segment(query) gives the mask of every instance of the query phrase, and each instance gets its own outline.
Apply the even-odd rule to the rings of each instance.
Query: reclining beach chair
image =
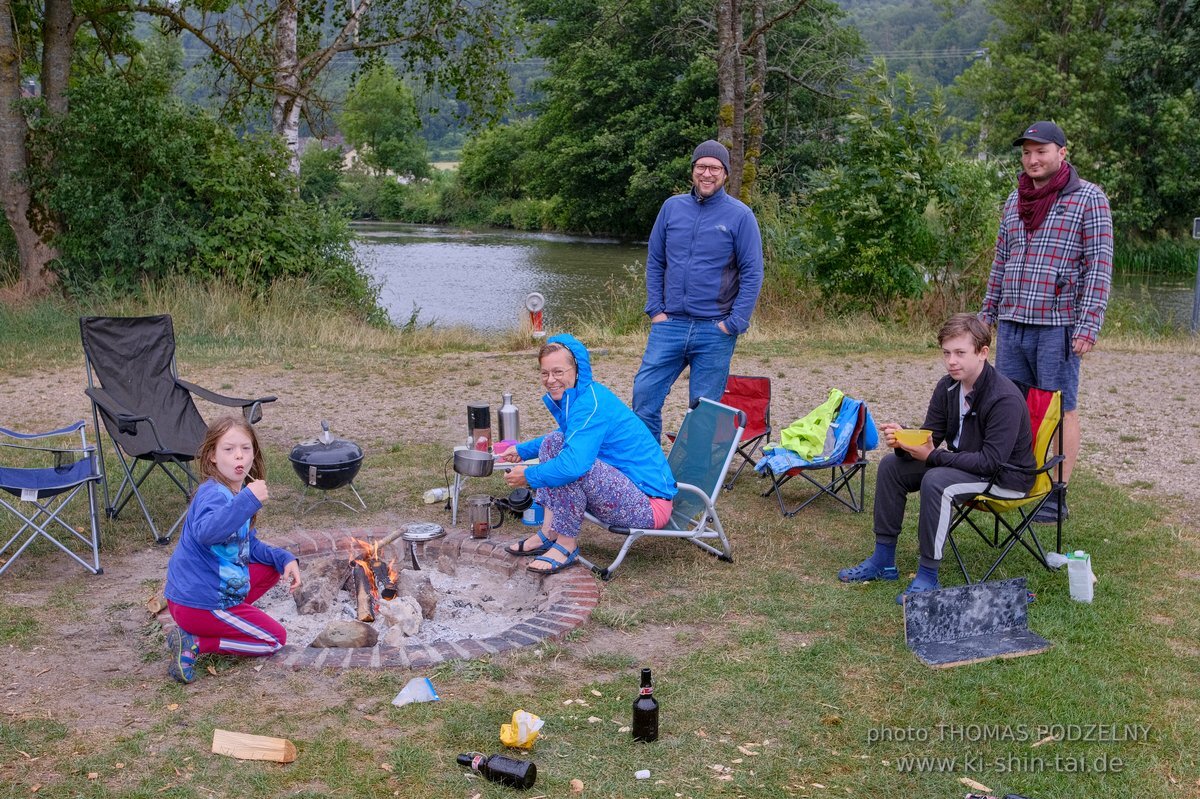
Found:
[[[664,529],[640,529],[606,525],[591,514],[585,514],[586,520],[625,538],[616,557],[609,566],[602,568],[580,555],[578,559],[605,580],[610,580],[634,542],[644,537],[675,538],[687,540],[723,561],[732,562],[730,545],[715,507],[727,472],[741,440],[745,426],[745,414],[738,410],[703,398],[685,416],[667,458],[679,490],[674,499],[672,517]]]
[[[770,410],[771,388],[770,379],[766,377],[730,375],[720,403],[740,410],[746,415],[746,427],[737,451],[740,461],[734,474],[724,485],[725,490],[731,490],[736,481],[747,465],[753,467],[756,462],[755,454],[768,440],[771,434]]]
[[[783,516],[792,517],[822,496],[829,496],[856,513],[864,510],[865,474],[868,463],[866,453],[878,445],[878,434],[865,402],[843,395],[825,436],[824,446],[820,454],[807,458],[782,447],[766,448],[755,469],[771,479],[772,485],[762,496],[775,496]],[[782,491],[783,486],[797,476],[818,490],[790,509],[786,506]]]
[[[115,519],[131,499],[137,501],[157,543],[166,544],[186,514],[186,502],[198,481],[188,465],[196,456],[208,428],[193,400],[193,394],[213,403],[240,409],[252,425],[261,418],[261,405],[276,400],[274,396],[246,399],[224,396],[178,378],[173,325],[169,315],[142,317],[81,317],[80,326],[87,377],[86,394],[91,400],[94,423],[98,431],[101,421],[124,472],[119,486],[112,491],[105,467],[103,437],[97,434],[106,513]],[[141,489],[146,480],[156,469],[165,474],[184,496],[183,510],[165,534],[159,531]]]
[[[1052,496],[1065,496],[1066,485],[1062,482],[1062,426],[1061,393],[1019,384],[1024,391],[1032,427],[1035,468],[1026,469],[1006,464],[1000,466],[981,493],[968,499],[953,501],[954,515],[948,528],[947,539],[967,584],[973,583],[953,533],[964,523],[970,526],[989,547],[1000,550],[1000,554],[980,580],[987,581],[1018,542],[1047,570],[1054,571],[1047,562],[1046,553],[1036,533],[1033,518]],[[1014,499],[998,497],[990,493],[995,482],[1004,471],[1015,471],[1036,475],[1034,484],[1024,497]],[[1062,552],[1062,502],[1058,502],[1056,518],[1055,552]],[[975,520],[981,515],[990,520],[990,531],[985,531]],[[1051,447],[1056,447],[1056,453],[1051,457]]]
[[[0,508],[7,512],[0,523],[0,536],[7,536],[7,519],[15,518],[17,529],[0,548],[0,575],[36,540],[44,538],[93,574],[100,574],[98,521],[96,508],[95,485],[100,476],[95,448],[87,444],[84,420],[67,427],[49,432],[25,434],[0,427],[0,490]],[[81,513],[67,507],[79,494],[87,498],[86,527],[80,521]],[[24,541],[12,551],[24,535]]]

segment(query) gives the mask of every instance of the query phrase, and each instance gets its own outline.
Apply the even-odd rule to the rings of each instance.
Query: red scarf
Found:
[[[1051,180],[1039,188],[1035,186],[1033,180],[1024,172],[1019,176],[1018,187],[1018,211],[1028,235],[1032,235],[1041,226],[1057,199],[1059,193],[1069,182],[1074,172],[1073,168],[1069,163],[1064,161]]]

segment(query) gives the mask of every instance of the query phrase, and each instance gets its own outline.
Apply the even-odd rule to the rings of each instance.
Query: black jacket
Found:
[[[945,466],[960,469],[990,479],[1004,463],[1031,469],[1035,467],[1030,419],[1025,397],[1013,382],[996,371],[992,364],[985,361],[984,368],[968,396],[969,409],[963,420],[962,434],[957,449],[951,445],[959,429],[960,384],[947,375],[940,380],[930,401],[923,427],[931,431],[934,446],[947,441],[947,449],[935,449],[926,460],[928,466]],[[998,486],[1026,492],[1033,484],[1035,477],[1011,470],[1001,470],[996,481]]]

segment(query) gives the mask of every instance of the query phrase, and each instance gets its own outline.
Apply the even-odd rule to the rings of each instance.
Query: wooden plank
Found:
[[[264,760],[285,763],[293,762],[297,756],[297,751],[293,743],[287,739],[233,732],[220,729],[214,729],[212,745],[212,752],[245,760]]]

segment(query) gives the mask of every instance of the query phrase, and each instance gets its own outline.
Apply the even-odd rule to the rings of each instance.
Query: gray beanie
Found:
[[[726,174],[730,173],[729,160],[729,153],[726,147],[717,141],[713,140],[708,140],[703,142],[695,148],[691,161],[693,167],[700,158],[707,157],[715,158],[721,162]]]

